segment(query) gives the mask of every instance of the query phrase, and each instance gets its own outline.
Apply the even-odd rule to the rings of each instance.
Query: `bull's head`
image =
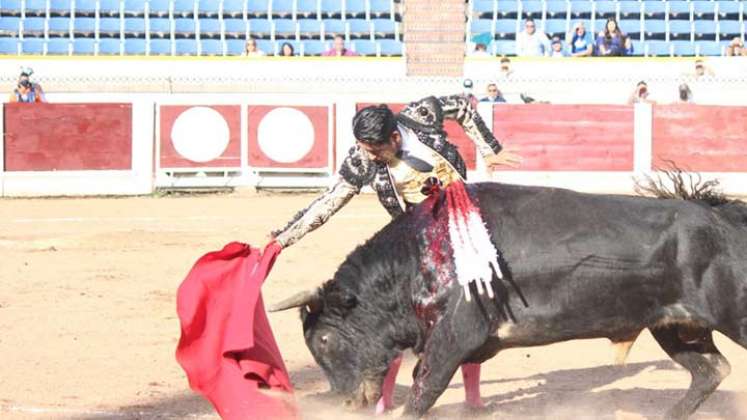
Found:
[[[300,307],[305,341],[316,362],[320,365],[330,384],[332,392],[343,397],[346,403],[355,408],[359,408],[375,404],[380,397],[383,380],[389,364],[399,354],[387,340],[377,313],[353,295],[342,291],[331,281],[321,288],[301,293],[269,307],[271,312]]]

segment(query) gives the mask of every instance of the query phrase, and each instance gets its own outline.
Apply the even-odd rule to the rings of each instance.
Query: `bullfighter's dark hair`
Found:
[[[369,106],[357,112],[352,121],[353,131],[355,138],[360,141],[369,144],[380,144],[388,142],[391,135],[396,128],[396,119],[392,111],[386,105]]]

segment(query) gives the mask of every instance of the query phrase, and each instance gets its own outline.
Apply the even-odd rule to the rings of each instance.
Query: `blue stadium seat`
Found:
[[[372,40],[371,22],[367,20],[363,19],[352,19],[347,21],[348,28],[347,32],[350,39]]]
[[[18,38],[14,37],[0,37],[0,54],[5,55],[17,55],[19,52],[19,43]]]
[[[516,56],[516,46],[514,41],[507,41],[499,40],[495,42],[495,54],[499,56]]]
[[[248,0],[246,6],[246,12],[248,17],[253,18],[267,18],[269,15],[269,0]]]
[[[268,39],[272,38],[272,25],[270,21],[266,19],[249,19],[248,23],[250,35],[255,38]]]
[[[73,20],[73,32],[75,37],[92,37],[95,33],[96,22],[95,18],[85,17],[75,17]]]
[[[673,55],[678,57],[687,56],[696,56],[696,51],[695,44],[689,41],[681,41],[671,41]]]
[[[213,0],[198,0],[197,10],[199,18],[215,18],[217,19],[220,15],[220,2]],[[210,55],[216,55],[215,53]]]
[[[594,2],[594,15],[596,19],[617,18],[617,2],[613,0],[598,0]]]
[[[568,11],[568,3],[563,0],[549,0],[545,2],[546,6],[546,19],[566,19]]]
[[[145,15],[146,4],[146,0],[125,0],[123,9],[123,13],[125,17],[136,17],[143,18]]]
[[[96,52],[96,43],[95,39],[89,38],[74,38],[72,44],[72,51],[73,55],[94,55]]]
[[[717,23],[713,20],[694,20],[694,38],[699,41],[700,40],[716,40],[717,35],[718,31]]]
[[[326,19],[322,21],[325,39],[331,39],[337,35],[341,35],[345,36],[347,32],[345,22],[340,20],[334,19]]]
[[[99,40],[98,45],[98,55],[121,55],[122,51],[122,44],[119,39],[111,38],[104,38]]]
[[[301,39],[320,39],[323,31],[322,26],[322,22],[318,20],[305,19],[297,20],[298,24],[299,35]]]
[[[119,18],[121,15],[121,7],[119,0],[99,0],[99,17],[115,17]]]
[[[165,18],[169,17],[171,8],[171,4],[170,0],[149,0],[148,6],[149,12],[149,17]]]
[[[669,20],[669,40],[691,40],[692,27],[690,21],[680,20]]]
[[[649,40],[661,40],[666,39],[667,28],[666,27],[666,23],[664,20],[654,19],[645,19],[644,22],[644,39]]]
[[[192,38],[196,37],[196,24],[194,18],[176,18],[173,23],[174,25],[174,36],[177,38]]]
[[[223,18],[231,18],[233,19],[240,18],[244,19],[245,15],[245,0],[224,0],[223,7]]]
[[[275,53],[275,44],[273,41],[269,40],[257,40],[257,48],[262,51],[267,55],[274,55]],[[242,46],[242,50],[243,52],[243,48]]]
[[[517,29],[517,19],[499,19],[495,21],[494,38],[504,40],[514,40],[516,35]]]
[[[740,2],[731,0],[717,0],[717,4],[718,10],[719,20],[739,20],[742,12],[740,8]]]
[[[495,19],[495,10],[496,2],[492,0],[474,0],[471,2],[472,8],[472,14],[473,18],[486,19]]]
[[[318,19],[319,9],[317,0],[298,0],[296,6],[296,17],[300,19]]]
[[[296,34],[297,30],[296,21],[289,19],[277,19],[272,22],[273,24],[273,29],[274,39],[297,39]]]
[[[722,53],[722,48],[718,42],[700,42],[696,44],[696,51],[699,56],[720,56]]]
[[[329,19],[341,19],[343,16],[342,10],[343,10],[342,4],[342,0],[320,0],[320,13],[322,18]]]
[[[224,19],[224,33],[226,38],[245,38],[247,33],[247,22],[242,19],[232,18]]]
[[[47,31],[48,37],[70,37],[72,20],[68,17],[59,17],[50,17],[47,23]]]
[[[691,2],[693,14],[693,18],[696,23],[699,20],[714,19],[716,14],[716,5],[719,3],[712,1],[705,1],[697,0]]]
[[[172,13],[175,18],[195,18],[195,0],[173,0],[173,6]]]
[[[633,50],[631,54],[629,55],[634,56],[643,56],[644,54],[644,48],[642,42],[637,40],[633,40],[632,43]]]
[[[118,18],[107,17],[109,18],[99,18],[99,29],[98,33],[100,37],[119,38],[121,34],[121,20]]]
[[[731,20],[721,20],[718,27],[719,37],[720,40],[731,40],[732,38],[741,36],[743,33],[743,25],[739,21]]]
[[[130,38],[124,40],[124,55],[146,55],[147,53],[146,40],[137,38]]]
[[[132,18],[124,18],[124,37],[143,38],[146,36],[146,23],[144,18],[130,17]]]
[[[223,48],[223,42],[219,39],[201,39],[199,43],[200,49],[200,55],[205,56],[220,56],[224,55]]]
[[[96,0],[76,0],[74,6],[74,17],[94,17],[96,12],[97,4]],[[93,52],[90,53],[93,54]]]
[[[0,20],[0,36],[5,37],[14,37],[20,35],[20,18],[18,17],[3,16]]]
[[[619,19],[636,19],[640,18],[642,13],[643,7],[642,3],[635,1],[618,1],[619,15]]]
[[[666,2],[668,6],[668,14],[670,20],[690,20],[690,2],[686,0],[670,0]]]
[[[27,17],[22,21],[23,33],[23,37],[44,37],[46,30],[46,19],[39,17]]]
[[[210,38],[215,39],[219,39],[221,36],[221,27],[220,20],[216,18],[202,18],[198,20],[198,25],[201,39]]]
[[[367,18],[367,9],[366,0],[345,0],[345,19],[362,18]]]
[[[42,55],[44,52],[44,42],[45,42],[43,38],[30,38],[21,40],[21,54],[25,54]]]
[[[271,0],[270,5],[270,10],[272,18],[287,19],[292,19],[294,16],[294,0]]]
[[[377,49],[375,41],[365,40],[356,40],[352,42],[354,51],[361,56],[377,56]]]
[[[393,4],[391,0],[369,0],[369,10],[371,18],[388,18],[392,20],[394,12]]]
[[[543,1],[539,0],[526,0],[521,2],[521,10],[523,18],[531,17],[535,19],[541,19],[543,11]]]
[[[148,22],[149,28],[149,33],[151,38],[170,38],[171,34],[171,20],[167,18],[149,18]]]
[[[398,39],[398,33],[395,21],[388,19],[374,19],[371,21],[374,39]]]
[[[303,41],[303,56],[319,56],[330,48],[328,46],[325,42],[316,40]]]
[[[47,13],[47,0],[25,0],[25,17],[46,17]]]
[[[588,19],[592,17],[593,11],[593,4],[591,1],[583,0],[572,0],[569,4],[569,10],[571,19]]]
[[[720,53],[721,55],[725,55],[725,50],[730,44],[731,40],[723,40],[719,41]]]
[[[403,56],[403,44],[401,41],[395,40],[384,39],[379,41],[379,55],[387,57],[394,56]]]
[[[646,56],[671,56],[670,50],[670,46],[669,42],[657,40],[658,41],[650,41],[646,42]]]
[[[496,3],[496,19],[517,19],[519,15],[519,2],[515,0],[498,0]]]
[[[496,21],[489,19],[473,19],[470,23],[470,36],[473,37],[480,34],[485,33],[489,33],[492,37],[495,32],[494,25]]]
[[[166,55],[172,55],[172,42],[168,39],[151,39],[149,42],[149,55],[163,56]]]
[[[568,21],[565,19],[548,19],[544,21],[544,31],[549,38],[556,36],[560,37],[562,40],[569,29],[567,25]]]
[[[2,0],[0,3],[0,14],[3,16],[21,17],[23,9],[21,0]]]
[[[46,55],[70,55],[70,38],[53,38],[46,41]]]
[[[640,40],[642,32],[641,27],[641,21],[638,19],[627,19],[625,20],[620,20],[618,23],[621,30],[625,34],[632,39]]]
[[[226,55],[232,56],[237,56],[242,54],[245,50],[245,40],[241,39],[226,39],[225,43],[226,45]],[[269,53],[266,50],[265,53]],[[258,47],[259,49],[259,44]]]
[[[198,55],[198,45],[196,39],[176,39],[174,47],[175,55],[182,56],[187,55],[194,56]]]
[[[52,17],[70,17],[72,13],[72,0],[50,0],[49,9],[49,15]]]
[[[667,3],[660,1],[652,1],[650,0],[642,2],[643,9],[643,13],[646,19],[665,19],[667,14]]]

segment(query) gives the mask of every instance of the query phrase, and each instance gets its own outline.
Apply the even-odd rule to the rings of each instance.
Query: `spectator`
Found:
[[[32,69],[28,67],[23,67],[19,76],[17,86],[10,95],[9,102],[32,103],[37,103],[46,102],[45,96],[42,87],[37,83],[31,82],[30,77],[33,73]]]
[[[338,34],[339,35],[335,35],[333,42],[333,47],[321,55],[326,56],[335,56],[339,57],[344,56],[357,56],[359,55],[355,52],[346,48],[345,47],[345,41],[343,36]]]
[[[695,62],[695,78],[698,79],[706,77],[714,77],[715,75],[714,71],[709,67],[705,63],[702,59],[697,59]]]
[[[655,101],[649,98],[650,93],[648,89],[647,83],[644,81],[640,81],[636,86],[635,90],[631,94],[628,100],[628,104],[642,103],[655,104]]]
[[[463,94],[468,97],[473,97],[473,83],[472,79],[466,78],[468,79],[464,79],[463,84]]]
[[[525,22],[525,30],[516,35],[516,56],[550,56],[550,43],[544,32],[537,31],[535,21],[531,18],[527,18]]]
[[[496,103],[506,103],[506,101],[502,94],[495,83],[491,83],[487,85],[487,96],[481,99],[480,98],[480,102],[487,102],[495,104]]]
[[[693,103],[693,98],[692,91],[686,83],[681,83],[678,88],[678,98],[677,103],[684,104],[688,104]]]
[[[600,32],[596,42],[597,49],[600,56],[625,56],[633,53],[632,41],[624,34],[620,30],[615,18],[608,18],[604,30]]]
[[[568,53],[564,49],[561,41],[559,37],[553,37],[551,44],[551,57],[558,58],[567,57]]]
[[[582,21],[578,21],[574,26],[574,31],[570,34],[566,40],[569,45],[571,55],[575,57],[590,56],[593,54],[594,46],[594,42],[590,33],[586,31],[584,23]]]
[[[744,45],[742,41],[739,37],[734,37],[725,50],[725,56],[742,56],[747,55],[744,49]]]
[[[293,45],[288,42],[284,42],[281,46],[281,50],[280,51],[279,56],[286,57],[291,57],[295,55],[295,53]]]
[[[513,71],[511,68],[511,62],[509,58],[507,57],[502,57],[500,60],[500,70],[499,74],[500,78],[506,79],[510,77],[513,73]]]
[[[245,50],[242,54],[242,56],[252,57],[256,57],[265,56],[265,52],[258,48],[256,40],[252,38],[248,38],[245,45]]]
[[[491,57],[491,53],[488,53],[486,44],[481,43],[477,43],[471,55],[473,57]]]

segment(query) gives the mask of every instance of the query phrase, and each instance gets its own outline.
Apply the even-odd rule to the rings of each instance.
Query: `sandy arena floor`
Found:
[[[175,309],[175,291],[196,258],[235,239],[262,246],[269,231],[282,225],[314,195],[234,193],[229,195],[123,198],[0,200],[0,394],[0,419],[136,419],[217,418],[210,406],[188,389],[186,378],[173,356],[179,332]],[[682,394],[690,382],[688,373],[674,365],[646,332],[633,348],[626,366],[613,366],[614,351],[607,340],[574,341],[545,347],[504,351],[483,366],[482,390],[490,407],[474,417],[484,419],[618,419],[659,418]],[[372,195],[358,197],[328,224],[282,254],[263,291],[266,301],[272,302],[328,279],[349,251],[387,222],[388,217]],[[320,402],[314,396],[328,387],[305,346],[295,310],[269,316],[307,418],[352,417],[343,410]],[[747,351],[719,335],[716,342],[733,366],[732,374],[698,412],[696,419],[747,419]],[[473,415],[462,408],[461,378],[459,374],[429,414],[429,418],[452,418]],[[396,398],[400,406],[408,389],[413,362],[411,357],[400,372]]]

